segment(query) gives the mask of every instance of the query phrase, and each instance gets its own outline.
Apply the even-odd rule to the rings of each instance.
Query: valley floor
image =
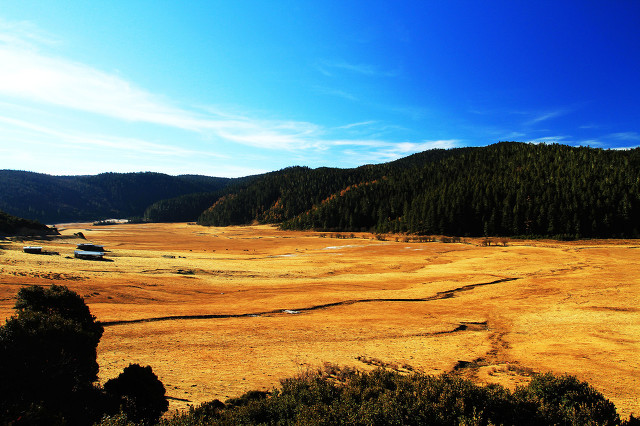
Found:
[[[334,239],[332,234],[281,231],[269,226],[209,228],[185,224],[132,224],[97,227],[86,224],[69,224],[60,226],[62,238],[40,241],[0,241],[0,316],[11,316],[15,293],[25,284],[62,284],[84,296],[93,314],[106,325],[98,355],[101,381],[114,377],[130,363],[151,365],[167,389],[172,409],[240,395],[250,389],[271,389],[282,378],[322,366],[325,362],[366,369],[382,366],[400,371],[419,371],[436,374],[450,371],[484,382],[500,383],[511,388],[527,381],[531,372],[569,373],[587,381],[615,403],[622,416],[640,412],[640,240],[608,240],[569,242],[512,240],[507,246],[482,246],[480,240],[467,239],[460,243],[412,243],[391,236],[383,242],[366,233],[346,239]],[[88,241],[106,246],[108,261],[88,261],[73,258],[74,245]],[[23,254],[24,245],[38,245],[58,255]],[[74,236],[81,231],[87,240]]]

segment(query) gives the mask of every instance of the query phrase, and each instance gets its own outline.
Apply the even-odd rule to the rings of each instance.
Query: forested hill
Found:
[[[54,223],[70,221],[142,216],[147,206],[159,200],[191,193],[216,191],[226,186],[232,180],[225,178],[220,178],[192,175],[172,176],[156,173],[107,173],[90,176],[56,176],[22,171],[0,170],[0,209],[14,215],[46,223]]]
[[[638,237],[640,228],[640,149],[621,151],[568,146],[504,142],[484,147],[427,151],[391,163],[348,170],[293,168],[265,175],[244,188],[226,194],[200,216],[199,224],[220,226],[253,222],[280,223],[283,228],[353,231],[401,232],[469,236],[498,235],[517,236],[592,237]]]
[[[246,224],[254,222],[265,223],[281,223],[302,214],[319,205],[329,197],[333,197],[358,186],[371,184],[397,170],[405,170],[413,167],[417,164],[423,165],[442,160],[468,149],[464,148],[459,150],[432,150],[410,156],[393,162],[376,165],[367,165],[351,169],[325,168],[311,169],[307,167],[292,167],[262,175],[235,187],[230,186],[217,201],[200,216],[199,223],[205,225],[223,226],[236,224]]]
[[[58,234],[58,231],[54,228],[50,228],[38,222],[29,220],[11,215],[4,212],[0,211],[0,236],[29,235],[51,235]]]
[[[205,192],[191,193],[172,198],[164,199],[155,202],[146,208],[143,217],[143,221],[154,222],[195,222],[202,212],[209,207],[217,200],[226,194],[239,191],[259,179],[264,175],[256,175],[239,178],[229,179],[224,187],[215,191]]]

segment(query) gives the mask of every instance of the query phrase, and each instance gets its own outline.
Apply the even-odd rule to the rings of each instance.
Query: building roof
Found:
[[[76,255],[89,256],[104,256],[105,254],[104,252],[98,251],[87,251],[78,250],[74,251],[75,256]]]

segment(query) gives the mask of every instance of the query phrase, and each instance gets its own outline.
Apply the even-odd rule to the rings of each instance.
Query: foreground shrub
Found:
[[[621,423],[613,403],[608,400],[599,392],[585,382],[581,382],[572,376],[556,376],[548,373],[543,375],[536,375],[526,387],[518,388],[514,394],[514,398],[519,405],[527,408],[532,419],[539,424],[588,425],[616,425]]]
[[[104,330],[103,327],[90,312],[89,307],[85,304],[84,300],[81,296],[65,287],[53,284],[50,288],[44,288],[40,286],[35,286],[24,287],[19,290],[16,297],[16,303],[14,307],[19,315],[29,312],[40,313],[46,315],[58,315],[76,323],[86,332],[92,335],[95,341],[96,348]]]
[[[50,419],[51,423],[83,424],[99,418],[102,410],[100,392],[92,383],[97,380],[98,366],[96,359],[96,351],[103,327],[97,324],[81,298],[64,287],[52,286],[49,290],[34,286],[21,289],[16,304],[17,314],[7,320],[4,326],[0,327],[0,423],[8,423],[19,420],[25,424],[47,424],[43,419]]]
[[[104,388],[107,393],[119,402],[122,411],[126,416],[127,419],[136,423],[153,424],[157,423],[161,416],[168,408],[168,402],[165,396],[165,387],[153,372],[150,366],[143,367],[137,364],[129,364],[117,378],[109,380],[105,383]]]
[[[63,286],[54,285],[48,288],[34,286],[22,288],[18,293],[15,308],[17,312],[0,327],[0,425],[91,425],[105,415],[114,415],[121,406],[132,421],[155,423],[168,406],[164,393],[164,387],[149,367],[131,366],[118,378],[110,381],[110,396],[96,383],[98,371],[97,348],[104,327],[92,316],[82,297]],[[124,415],[107,418],[120,423],[130,421]]]
[[[225,402],[213,401],[164,421],[164,425],[218,425],[255,424],[282,425],[286,424],[311,425],[463,425],[472,426],[505,425],[632,425],[633,418],[622,424],[613,405],[586,383],[569,376],[558,377],[548,374],[535,377],[529,386],[519,388],[513,393],[499,385],[479,386],[467,380],[448,375],[434,376],[415,374],[405,376],[380,369],[368,372],[332,368],[329,375],[326,370],[283,380],[280,387],[267,394],[255,391]]]

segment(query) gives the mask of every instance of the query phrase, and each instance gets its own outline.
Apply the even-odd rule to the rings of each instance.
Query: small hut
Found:
[[[104,246],[87,243],[80,243],[82,244],[77,244],[77,248],[74,252],[74,257],[79,259],[90,260],[104,260],[105,253]]]
[[[93,251],[79,250],[75,250],[74,253],[74,257],[79,259],[90,260],[104,260],[104,257],[105,253],[101,251]]]
[[[77,250],[82,251],[103,252],[105,251],[103,245],[97,245],[89,243],[79,243],[81,244],[77,244]]]

